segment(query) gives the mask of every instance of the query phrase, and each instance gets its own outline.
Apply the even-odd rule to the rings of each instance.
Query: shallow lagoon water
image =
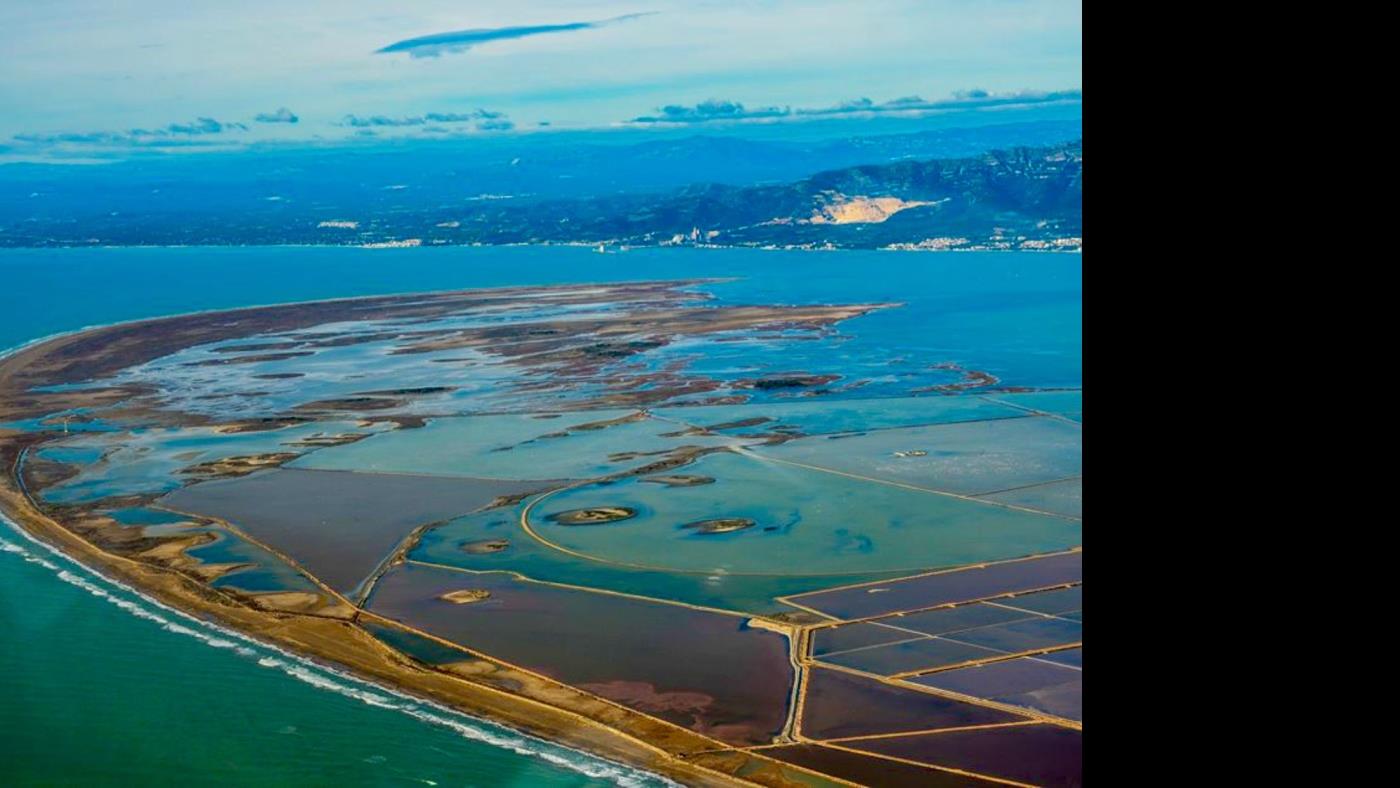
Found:
[[[632,479],[566,490],[547,497],[529,515],[531,524],[544,538],[600,561],[701,573],[822,574],[920,570],[1055,551],[1080,544],[1082,531],[1077,523],[1027,512],[767,462],[750,457],[724,453],[705,456],[684,471],[715,478],[715,484],[673,488]],[[563,511],[621,505],[638,512],[635,518],[599,526],[568,526],[550,522],[550,516]],[[684,526],[695,522],[723,518],[749,518],[756,526],[732,533],[706,534]]]
[[[987,398],[971,396],[941,397],[924,396],[902,398],[777,401],[754,405],[657,408],[656,415],[694,426],[712,428],[751,418],[766,418],[772,421],[750,426],[730,427],[720,430],[728,435],[791,429],[806,435],[829,433],[860,432],[898,427],[1020,417],[1025,413]]]
[[[590,478],[617,473],[656,460],[652,456],[613,458],[617,452],[659,453],[687,446],[719,446],[743,443],[733,438],[712,436],[662,437],[678,428],[674,424],[656,419],[644,419],[589,430],[569,432],[577,426],[626,417],[637,412],[611,409],[564,414],[549,420],[530,415],[492,415],[435,419],[422,428],[381,435],[362,442],[318,452],[295,462],[292,467],[323,469],[430,474],[503,479]]]
[[[45,488],[41,494],[46,501],[64,504],[88,502],[108,497],[141,494],[159,494],[176,489],[189,480],[178,475],[181,470],[200,463],[237,456],[246,456],[277,452],[306,452],[311,448],[296,442],[325,433],[345,434],[373,432],[350,422],[322,422],[257,432],[223,433],[206,427],[142,429],[130,432],[84,433],[39,451],[37,456],[61,462],[74,462],[86,457],[90,460],[75,477]]]
[[[637,250],[621,255],[595,255],[584,249],[135,248],[131,249],[6,250],[1,254],[0,347],[86,326],[190,311],[322,298],[469,287],[716,275],[743,278],[711,288],[721,299],[737,302],[905,301],[904,308],[877,312],[849,324],[856,337],[842,346],[847,358],[909,356],[909,364],[950,360],[1000,376],[1007,385],[1081,386],[1080,257],[1076,255],[969,253],[965,254],[815,253],[732,250]],[[284,674],[131,616],[27,563],[6,562],[0,566],[0,615],[26,648],[0,652],[0,721],[13,732],[3,746],[8,772],[20,785],[53,777],[56,763],[75,781],[115,777],[148,784],[185,771],[218,778],[226,784],[264,785],[324,778],[343,785],[364,785],[430,777],[441,784],[578,785],[615,781],[605,776],[588,777],[552,766],[535,754],[472,741],[404,714],[310,687]],[[819,352],[815,343],[789,343],[785,353],[727,361],[748,373],[789,369]],[[862,396],[901,392],[908,384],[898,371],[885,370],[890,380],[867,386]],[[365,753],[365,729],[376,729],[381,752]],[[89,745],[76,751],[64,744],[75,731]]]
[[[418,561],[479,571],[510,571],[543,581],[592,587],[738,612],[763,613],[790,612],[790,608],[774,600],[778,597],[828,587],[837,584],[892,576],[886,573],[819,575],[740,575],[725,573],[702,574],[650,571],[611,564],[581,561],[553,550],[528,537],[519,527],[520,507],[492,510],[460,518],[426,533],[409,557]],[[505,538],[510,544],[503,551],[473,554],[463,549],[464,545]]]
[[[803,440],[755,450],[763,456],[964,495],[986,494],[1073,477],[1082,474],[1082,426],[1048,417],[1024,417],[875,431],[870,433]]]

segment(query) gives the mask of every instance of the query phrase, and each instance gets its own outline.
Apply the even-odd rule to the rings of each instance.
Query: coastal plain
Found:
[[[34,344],[0,361],[0,449],[7,471],[0,504],[14,521],[79,558],[179,607],[439,701],[695,784],[828,785],[1079,785],[1082,731],[1082,390],[1010,384],[959,359],[845,354],[865,322],[903,308],[895,301],[790,304],[715,300],[721,280],[692,279],[439,292],[323,301],[188,315],[91,329]],[[752,363],[781,355],[791,367]]]

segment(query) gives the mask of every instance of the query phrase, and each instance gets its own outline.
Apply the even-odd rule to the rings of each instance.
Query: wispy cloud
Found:
[[[760,118],[784,117],[792,113],[790,107],[767,107],[750,109],[738,102],[715,99],[711,99],[692,106],[680,105],[668,105],[658,108],[657,115],[634,118],[633,123],[689,123]]]
[[[255,121],[261,123],[278,123],[295,124],[299,122],[299,117],[286,107],[279,107],[276,111],[269,113],[259,113],[254,118]]]
[[[209,117],[201,117],[187,123],[175,123],[156,130],[133,129],[130,133],[139,136],[154,136],[177,135],[191,136],[209,134],[218,134],[228,131],[248,131],[247,124],[234,122],[232,123],[222,122]]]
[[[14,141],[33,146],[70,145],[106,146],[127,145],[143,145],[155,147],[181,147],[195,144],[191,138],[218,135],[233,131],[248,131],[248,125],[238,122],[226,122],[207,117],[199,117],[192,121],[172,123],[160,128],[151,129],[137,128],[121,131],[64,132],[45,134],[17,134],[12,137]]]
[[[475,129],[481,131],[500,131],[514,128],[514,124],[506,118],[504,113],[482,109],[476,109],[471,111],[450,113],[432,112],[421,115],[398,117],[392,117],[383,115],[361,116],[352,114],[344,116],[337,125],[359,129],[410,127],[427,127],[433,124],[439,127],[443,124],[474,124]]]
[[[956,92],[950,99],[926,100],[918,96],[908,96],[878,103],[868,98],[859,98],[826,107],[798,108],[772,106],[749,109],[739,102],[711,99],[692,106],[669,105],[658,108],[656,114],[633,118],[629,123],[642,125],[683,124],[833,117],[864,117],[893,114],[914,116],[947,110],[970,109],[1077,101],[1082,101],[1082,90],[993,94],[981,89]]]
[[[338,125],[356,128],[423,126],[426,122],[425,117],[419,116],[396,118],[381,115],[369,116],[345,115]]]
[[[628,14],[601,20],[557,24],[475,29],[445,32],[407,39],[392,43],[376,51],[381,54],[406,53],[413,58],[438,57],[445,54],[460,53],[482,44],[494,41],[517,39],[546,34],[593,29],[649,15],[654,12]]]

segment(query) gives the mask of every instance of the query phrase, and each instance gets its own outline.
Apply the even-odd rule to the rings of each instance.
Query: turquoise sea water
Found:
[[[6,785],[341,785],[566,786],[661,783],[655,778],[399,696],[182,617],[101,580],[0,525],[0,627],[7,644],[0,652],[0,780]]]
[[[586,757],[412,703],[193,624],[89,577],[0,525],[0,733],[0,782],[7,784],[112,784],[559,785],[603,784],[644,779]],[[907,305],[860,318],[843,350],[857,374],[861,357],[906,353],[920,361],[951,361],[998,375],[1007,384],[1080,387],[1080,256],[1040,254],[895,254],[871,252],[811,253],[720,250],[639,250],[612,256],[565,248],[363,250],[314,248],[4,250],[0,261],[0,349],[85,326],[166,314],[307,299],[465,287],[731,275],[742,279],[708,288],[725,301],[755,303],[902,301]],[[780,359],[735,359],[733,363],[814,366],[789,344]]]

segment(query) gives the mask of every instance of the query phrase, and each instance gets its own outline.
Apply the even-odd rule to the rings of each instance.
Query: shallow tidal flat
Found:
[[[323,624],[414,675],[523,696],[643,738],[699,767],[765,784],[822,783],[818,773],[874,784],[986,784],[988,779],[1059,780],[1074,764],[1009,772],[993,756],[956,766],[957,754],[915,745],[924,731],[980,726],[1082,729],[1082,393],[977,389],[1016,372],[975,373],[938,355],[910,358],[898,308],[879,298],[848,306],[815,296],[787,306],[711,301],[728,283],[693,280],[427,294],[265,308],[100,329],[27,351],[0,366],[1,448],[27,482],[18,499],[112,555],[203,582],[219,604],[250,607],[274,634]],[[1007,761],[1033,757],[1060,733],[978,738]],[[311,651],[333,645],[317,630]]]
[[[294,463],[294,467],[401,473],[423,473],[480,478],[521,479],[589,479],[614,474],[655,461],[673,451],[734,445],[742,441],[720,435],[674,436],[675,425],[645,416],[636,410],[609,410],[557,414],[487,415],[433,419],[423,428],[383,434],[361,443],[311,455]]]

